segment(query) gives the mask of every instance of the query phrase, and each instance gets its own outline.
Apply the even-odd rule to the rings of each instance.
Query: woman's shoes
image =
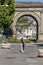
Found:
[[[20,50],[20,52],[25,52],[22,50]]]

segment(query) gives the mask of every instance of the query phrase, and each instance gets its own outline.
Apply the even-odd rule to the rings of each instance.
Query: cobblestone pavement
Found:
[[[27,45],[26,44],[24,53],[21,53],[20,50],[20,45],[11,45],[11,49],[1,49],[1,45],[0,48],[0,65],[43,65],[43,57],[38,57],[38,47],[35,45]]]

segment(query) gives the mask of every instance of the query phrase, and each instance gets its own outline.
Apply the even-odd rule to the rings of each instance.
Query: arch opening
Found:
[[[38,38],[38,22],[36,18],[34,16],[30,15],[24,15],[20,17],[19,18],[16,23],[16,34],[18,39],[20,39],[20,38],[22,35],[24,39],[28,39],[37,40]]]

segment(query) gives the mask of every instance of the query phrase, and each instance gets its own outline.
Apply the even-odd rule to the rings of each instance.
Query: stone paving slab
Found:
[[[43,57],[37,57],[38,53],[38,49],[37,46],[33,45],[27,45],[25,48],[24,54],[23,52],[22,54],[20,51],[20,45],[13,45],[12,44],[11,49],[1,49],[1,45],[0,48],[0,65],[43,65]]]

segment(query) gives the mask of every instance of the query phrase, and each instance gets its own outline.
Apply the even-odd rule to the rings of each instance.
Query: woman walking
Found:
[[[25,47],[23,38],[21,38],[21,52],[24,52],[24,49]]]

